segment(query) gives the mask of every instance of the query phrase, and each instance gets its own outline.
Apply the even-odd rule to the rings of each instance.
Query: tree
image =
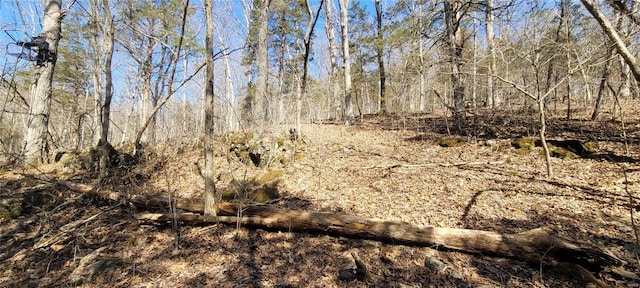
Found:
[[[34,78],[30,90],[30,102],[29,117],[25,136],[24,161],[26,165],[32,165],[37,163],[46,161],[48,149],[47,144],[47,138],[52,92],[52,83],[57,57],[57,48],[61,32],[61,22],[65,15],[65,12],[61,10],[61,0],[45,0],[43,13],[44,17],[42,24],[42,31],[38,39],[42,39],[46,42],[44,51],[37,51],[45,58],[37,60],[33,73]]]
[[[268,51],[266,39],[268,35],[268,25],[267,27],[269,12],[269,7],[271,0],[262,0],[261,10],[261,16],[258,37],[257,62],[257,76],[255,94],[258,101],[265,101],[268,96],[267,78],[268,76]],[[264,112],[263,119],[269,114],[265,113]],[[267,108],[264,104],[262,108]]]
[[[213,43],[214,39],[213,24],[213,11],[212,7],[215,0],[207,0],[204,5],[206,20],[205,53],[206,60],[205,87],[205,119],[204,124],[205,138],[204,142],[205,158],[204,181],[205,179],[205,201],[204,214],[215,216],[217,215],[215,199],[215,194],[214,165],[214,153],[213,149],[214,145],[214,100],[214,61]]]
[[[340,97],[340,85],[338,81],[338,68],[337,64],[338,50],[336,42],[335,30],[333,24],[334,19],[333,16],[333,9],[335,9],[333,1],[329,1],[326,6],[325,11],[325,31],[327,35],[329,48],[330,58],[330,74],[329,79],[332,84],[333,110],[335,119],[340,119],[341,121],[343,116],[341,108],[342,107]]]
[[[598,5],[592,1],[588,0],[580,0],[589,12],[596,20],[613,43],[614,43],[617,50],[624,59],[626,63],[630,68],[637,82],[640,82],[640,64],[636,58],[631,52],[615,28],[601,11]]]
[[[486,14],[485,23],[487,47],[489,55],[488,75],[492,75],[496,70],[496,64],[495,57],[496,59],[495,47],[494,22],[494,17],[493,13],[494,9],[493,0],[486,0],[485,6],[486,10]],[[487,105],[494,109],[499,104],[499,100],[496,96],[494,85],[492,77],[487,77]]]
[[[302,82],[299,89],[296,101],[296,128],[299,133],[301,130],[301,122],[302,98],[306,92],[308,72],[308,66],[309,56],[311,48],[311,39],[313,32],[315,26],[319,16],[324,0],[320,2],[317,12],[314,17],[308,0],[305,1],[306,6],[307,14],[309,18],[306,32],[304,38],[304,44],[305,48],[304,55]]]
[[[275,95],[268,93],[265,103],[265,113],[269,113],[265,119],[271,120],[272,123],[281,124],[286,120],[287,112],[284,107],[293,107],[297,105],[297,101],[302,83],[301,77],[304,64],[304,49],[305,45],[304,41],[305,31],[303,30],[309,23],[308,9],[305,0],[291,1],[278,0],[271,3],[270,10],[271,12],[268,21],[269,33],[267,42],[272,44],[268,46],[270,58],[274,61],[270,66],[277,70],[277,85],[272,85],[277,89]],[[297,116],[296,109],[289,109],[293,118],[288,120],[293,122],[297,121]],[[289,99],[294,101],[287,101]]]
[[[379,81],[379,93],[380,113],[387,114],[387,108],[385,94],[385,82],[386,78],[384,62],[383,55],[384,42],[383,42],[382,19],[382,10],[381,5],[379,0],[374,0],[374,4],[376,12],[376,28],[377,33],[376,46],[376,53],[378,65]]]
[[[187,30],[187,17],[189,13],[189,2],[163,0],[154,2],[124,2],[124,21],[128,31],[122,31],[123,36],[118,38],[120,43],[136,63],[140,79],[139,88],[141,96],[140,100],[142,109],[141,118],[142,122],[135,136],[135,146],[139,147],[143,138],[149,143],[154,143],[156,139],[156,114],[178,90],[204,67],[204,63],[196,68],[194,72],[175,86],[175,75],[182,51],[188,47],[195,47],[193,37],[185,37]],[[174,19],[180,19],[179,23]]]
[[[352,101],[351,72],[351,60],[349,48],[348,15],[349,0],[339,0],[339,6],[341,14],[340,20],[341,31],[344,73],[345,89],[345,109],[346,125],[350,125],[353,124],[354,118],[353,105]]]
[[[464,101],[465,91],[464,82],[462,78],[463,74],[461,69],[462,65],[462,55],[464,39],[462,34],[462,30],[460,26],[463,15],[463,3],[459,0],[444,0],[444,13],[446,33],[446,41],[448,48],[449,63],[451,75],[451,84],[453,92],[453,99],[454,103],[453,108],[455,126],[459,130],[466,126],[466,109]]]
[[[114,33],[115,35],[114,20],[109,5],[109,1],[103,0],[100,3],[96,0],[90,0],[88,4],[90,8],[90,26],[93,30],[91,34],[90,40],[93,51],[93,82],[94,98],[96,102],[96,112],[100,131],[98,144],[101,150],[99,178],[102,180],[106,176],[108,166],[110,153],[108,136],[109,132],[111,104],[113,93],[112,68],[112,62],[114,51]]]
[[[258,118],[264,119],[268,117],[264,110],[260,112],[258,109],[266,109],[265,101],[269,94],[267,90],[268,88],[267,82],[268,78],[268,48],[267,44],[268,30],[268,21],[269,17],[271,0],[254,0],[253,10],[251,10],[249,30],[247,34],[247,53],[244,60],[244,64],[248,67],[249,81],[247,95],[245,99],[243,112],[245,120],[251,125],[255,125]]]

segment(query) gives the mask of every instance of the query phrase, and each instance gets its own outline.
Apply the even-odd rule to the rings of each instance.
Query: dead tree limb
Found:
[[[337,235],[355,238],[376,240],[391,243],[428,246],[461,251],[476,254],[486,254],[522,260],[533,264],[548,263],[569,262],[597,269],[607,266],[619,266],[622,262],[612,254],[593,245],[581,244],[554,236],[549,229],[539,228],[516,234],[506,234],[488,231],[452,228],[432,227],[421,227],[404,222],[391,221],[330,213],[301,211],[264,205],[242,206],[242,214],[238,214],[239,207],[233,203],[223,202],[218,204],[218,217],[201,215],[204,205],[203,199],[184,199],[176,198],[175,208],[198,213],[181,213],[176,216],[179,221],[195,224],[229,223],[263,227],[271,229]],[[158,206],[169,207],[170,199],[166,197],[146,196],[98,190],[89,185],[63,183],[73,189],[94,194],[107,199],[126,202],[151,211],[157,210]],[[143,213],[136,216],[138,220],[166,223],[176,218],[175,214]]]
[[[235,217],[238,208],[235,204],[222,202],[218,206],[220,218],[208,217],[193,213],[183,213],[178,215],[178,220],[195,224],[225,223],[264,227],[279,230],[309,232],[377,240],[391,243],[438,247],[476,254],[488,254],[517,259],[536,264],[543,262],[555,263],[556,261],[577,263],[589,267],[618,266],[621,262],[615,256],[596,247],[585,247],[551,235],[548,229],[540,228],[516,234],[504,234],[488,231],[452,228],[430,227],[421,227],[407,223],[328,213],[299,211],[267,206],[253,206],[243,207],[243,217]],[[136,215],[139,220],[162,222],[170,221],[174,217],[170,214],[145,213]]]

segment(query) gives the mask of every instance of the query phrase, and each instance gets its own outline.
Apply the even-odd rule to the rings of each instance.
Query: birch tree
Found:
[[[345,116],[346,120],[345,124],[349,125],[353,124],[354,119],[354,115],[352,99],[351,66],[351,61],[349,48],[348,15],[349,0],[339,0],[339,6],[341,15],[340,20],[342,44],[343,60],[343,67],[345,87],[344,89],[345,93]]]
[[[90,40],[93,51],[93,83],[94,97],[96,104],[96,117],[98,126],[100,131],[98,144],[101,150],[99,176],[101,180],[106,176],[109,160],[109,141],[108,136],[110,123],[111,101],[113,94],[112,65],[114,50],[114,36],[115,32],[114,21],[109,4],[108,0],[90,0],[88,2],[90,9],[90,26],[93,30]]]
[[[65,15],[65,12],[61,10],[61,0],[44,0],[44,6],[41,36],[46,42],[47,49],[38,53],[46,53],[44,61],[38,61],[33,71],[33,81],[30,88],[30,102],[28,120],[25,137],[24,154],[24,164],[30,165],[47,161],[47,138],[52,92],[52,84],[57,55],[57,48],[61,32],[61,22]]]
[[[325,10],[325,31],[327,35],[330,57],[330,74],[329,79],[332,84],[333,111],[335,119],[342,119],[343,115],[342,116],[340,93],[340,85],[338,81],[338,68],[337,64],[338,50],[336,42],[335,30],[333,24],[334,18],[333,13],[335,8],[332,1],[328,1]]]
[[[495,37],[494,32],[494,18],[493,13],[494,9],[493,0],[486,0],[485,6],[486,10],[485,25],[487,46],[489,57],[488,74],[491,75],[495,73],[496,69]],[[487,77],[487,105],[494,109],[495,109],[498,103],[499,99],[496,97],[494,85],[492,77]]]

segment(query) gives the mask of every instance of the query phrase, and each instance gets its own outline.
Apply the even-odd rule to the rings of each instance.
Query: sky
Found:
[[[15,71],[30,70],[30,63],[24,60],[20,60],[14,57],[22,51],[21,47],[15,45],[15,41],[30,41],[32,36],[37,36],[40,31],[43,0],[0,0],[0,65],[3,78],[12,77]],[[231,8],[235,13],[227,15],[221,12],[222,17],[231,17],[240,18],[235,22],[237,26],[245,23],[241,1],[237,0],[230,0]],[[320,47],[326,40],[324,29],[324,20],[321,13],[319,21],[316,25],[314,43],[315,47]],[[323,62],[314,60],[310,64],[310,73],[317,76],[326,73]],[[223,39],[230,48],[241,45],[244,37],[236,35],[237,36],[227,36],[235,39]],[[357,0],[351,2],[358,2],[373,15],[374,9],[372,0]],[[75,1],[65,0],[62,4],[62,10],[69,10],[71,5],[79,5]],[[227,1],[215,1],[214,10],[218,4],[218,9],[225,9]],[[192,0],[191,5],[195,7],[202,7],[202,0]],[[321,49],[316,49],[315,59],[319,60],[323,58]],[[319,0],[310,0],[312,8],[314,11],[320,2]],[[234,61],[238,66],[242,52],[239,56],[234,57]],[[392,0],[382,0],[383,5],[391,5]],[[221,29],[234,29],[239,27],[225,27]],[[333,0],[334,4],[337,12],[337,1]],[[127,91],[116,91],[116,94],[124,93]],[[71,7],[71,9],[78,9],[78,7]],[[126,71],[121,71],[121,76]]]

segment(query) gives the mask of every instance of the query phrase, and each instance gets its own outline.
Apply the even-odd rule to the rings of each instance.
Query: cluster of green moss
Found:
[[[242,200],[247,199],[254,202],[265,203],[280,198],[279,192],[277,188],[278,183],[284,172],[283,170],[275,169],[269,169],[264,173],[251,178],[252,179],[239,181],[235,179],[231,180],[226,189],[223,191],[221,196],[224,201]]]
[[[534,137],[523,137],[513,140],[511,143],[512,146],[517,149],[521,149],[525,151],[529,151],[534,150],[532,149],[536,147],[536,142],[538,139]]]
[[[13,219],[22,214],[22,206],[23,198],[21,197],[12,198],[4,199],[0,201],[0,223]]]
[[[465,145],[467,143],[464,140],[455,138],[444,138],[434,142],[435,145],[438,145],[442,147],[460,147]]]
[[[577,159],[588,155],[597,151],[597,146],[595,143],[589,142],[584,143],[578,140],[547,140],[547,145],[551,156],[563,159]],[[523,138],[518,138],[512,141],[512,145],[516,150],[516,154],[521,155],[525,155],[531,152],[536,147],[542,147],[542,143],[540,139],[536,137],[521,137]],[[543,151],[540,155],[544,155]]]

